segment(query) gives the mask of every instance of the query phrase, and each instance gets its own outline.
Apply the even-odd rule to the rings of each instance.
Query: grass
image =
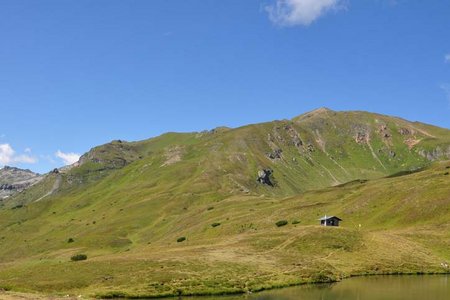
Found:
[[[67,236],[67,232],[85,226],[83,221],[79,226],[68,225],[54,231],[52,240],[45,243],[25,223],[14,225],[4,232],[6,239],[1,241],[1,251],[7,251],[7,242],[16,230],[28,230],[28,240],[15,244],[15,250],[26,255],[30,245],[47,245],[46,252],[33,254],[26,258],[3,260],[0,275],[0,284],[19,291],[55,292],[103,296],[124,294],[133,297],[177,295],[181,289],[183,295],[238,293],[311,282],[335,280],[352,275],[445,272],[439,263],[450,260],[449,211],[442,208],[449,207],[449,178],[441,174],[446,165],[442,163],[424,171],[401,177],[380,179],[353,186],[330,188],[284,199],[251,197],[232,197],[216,203],[214,211],[208,211],[203,204],[191,206],[189,210],[155,224],[155,228],[147,227],[128,236],[131,242],[116,248],[98,238],[118,220],[114,219],[97,223],[97,228],[85,230],[77,235],[75,248],[64,239],[52,249],[51,245],[57,235]],[[340,228],[317,226],[317,217],[330,211],[344,219]],[[272,225],[281,218],[288,219],[302,218],[302,225],[278,227]],[[69,257],[82,249],[91,257],[88,261],[70,264]],[[211,231],[210,220],[218,217],[228,218],[228,222]],[[164,231],[165,235],[151,240],[149,245],[144,238],[149,229],[153,232]],[[57,220],[68,219],[61,214],[50,214],[46,221],[53,225]],[[190,238],[182,243],[176,243],[178,233],[186,233]],[[386,194],[386,188],[391,185],[397,188]],[[87,244],[94,236],[97,243]]]
[[[329,117],[318,115],[212,132],[179,134],[171,133],[147,141],[127,143],[116,142],[95,148],[87,157],[88,162],[61,175],[61,186],[57,192],[37,202],[54,184],[56,176],[46,178],[39,184],[11,199],[0,211],[0,285],[16,291],[74,295],[146,297],[188,295],[211,295],[248,292],[312,282],[338,280],[352,275],[407,273],[433,273],[448,272],[440,263],[450,261],[450,176],[446,175],[450,162],[444,161],[431,164],[417,152],[448,142],[448,131],[377,115],[344,113]],[[352,133],[356,125],[371,127],[372,137],[370,146],[355,143]],[[408,148],[399,132],[402,127],[417,128],[416,137],[425,140],[413,149]],[[263,168],[274,169],[275,188],[256,183],[257,171]],[[338,216],[343,219],[340,228],[322,227],[317,219],[325,214]],[[376,133],[381,123],[387,123],[392,136],[392,141],[385,141]],[[282,159],[273,162],[266,155],[274,145],[283,150]],[[304,145],[311,144],[315,150],[310,153],[307,147],[293,145],[299,135]],[[84,253],[90,259],[73,263],[70,257]],[[389,146],[397,153],[391,158],[384,149]],[[426,138],[418,129],[436,137]],[[180,160],[175,159],[172,153],[180,153]],[[281,227],[274,226],[279,221],[284,221]]]

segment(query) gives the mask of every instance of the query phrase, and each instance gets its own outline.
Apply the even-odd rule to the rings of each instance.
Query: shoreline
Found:
[[[266,291],[281,289],[298,286],[310,285],[329,284],[338,283],[347,279],[358,277],[394,276],[427,276],[450,275],[450,270],[446,272],[407,272],[403,273],[399,272],[394,272],[377,274],[373,273],[369,274],[355,274],[347,276],[334,280],[308,282],[304,282],[295,284],[288,284],[262,288],[257,290],[247,291],[236,291],[232,292],[222,291],[217,291],[217,293],[201,293],[175,294],[175,293],[160,295],[131,294],[118,291],[113,291],[109,293],[100,294],[96,294],[89,296],[79,295],[79,296],[67,294],[65,295],[47,295],[35,293],[30,293],[11,290],[4,290],[0,289],[0,296],[2,300],[68,300],[83,299],[87,300],[100,299],[169,299],[179,297],[224,297],[236,295],[236,296],[250,294],[258,293]]]
[[[106,295],[98,294],[94,295],[92,299],[165,299],[169,299],[179,297],[211,297],[215,296],[222,297],[237,295],[243,295],[256,293],[299,286],[310,285],[329,284],[338,283],[344,280],[357,277],[365,277],[388,276],[427,276],[450,275],[450,270],[445,272],[403,272],[405,273],[397,272],[383,273],[375,274],[377,273],[361,274],[351,275],[339,278],[338,280],[318,281],[304,282],[296,284],[289,284],[276,286],[250,291],[225,292],[209,293],[176,294],[158,295],[134,295],[123,293],[123,295],[117,295],[114,297],[108,297],[107,293]]]

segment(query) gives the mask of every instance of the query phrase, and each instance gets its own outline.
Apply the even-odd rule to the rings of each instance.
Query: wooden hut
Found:
[[[325,214],[325,216],[319,219],[322,226],[339,226],[339,222],[343,220],[335,216],[326,216]]]

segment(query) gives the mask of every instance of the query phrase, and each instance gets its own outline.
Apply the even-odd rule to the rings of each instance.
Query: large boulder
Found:
[[[273,174],[273,170],[269,169],[258,170],[258,176],[257,180],[259,183],[271,186],[275,186],[274,185],[271,180],[271,175]]]

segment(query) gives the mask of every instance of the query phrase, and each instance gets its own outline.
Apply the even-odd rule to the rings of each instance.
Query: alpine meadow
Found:
[[[64,294],[106,298],[117,297],[142,298],[184,295],[213,295],[251,292],[306,283],[338,281],[349,276],[376,274],[413,274],[448,273],[450,257],[450,130],[398,118],[360,111],[338,112],[322,108],[291,119],[251,125],[233,129],[221,127],[208,131],[188,133],[169,133],[139,142],[114,141],[94,148],[82,156],[74,165],[54,170],[24,190],[2,199],[0,211],[0,286],[5,290],[60,295]],[[339,227],[322,227],[317,219],[329,214],[343,219]]]

